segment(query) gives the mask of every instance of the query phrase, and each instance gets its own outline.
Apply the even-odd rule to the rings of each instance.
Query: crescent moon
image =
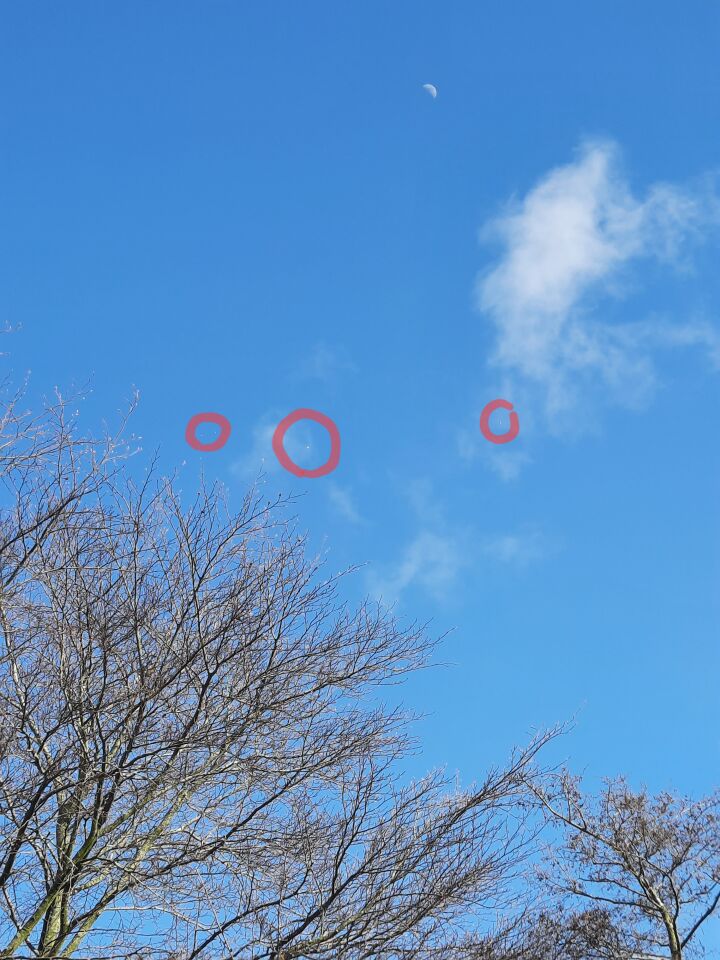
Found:
[[[433,84],[427,83],[423,85],[423,89],[429,93],[433,99],[437,97],[437,88]]]

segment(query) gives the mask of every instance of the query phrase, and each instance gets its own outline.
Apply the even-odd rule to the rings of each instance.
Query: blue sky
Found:
[[[236,498],[264,462],[266,490],[300,494],[296,516],[332,570],[365,563],[342,588],[349,599],[378,594],[446,636],[438,656],[451,666],[419,674],[405,689],[405,701],[427,715],[418,728],[424,746],[412,769],[444,764],[470,781],[538,727],[577,716],[577,727],[556,751],[593,778],[623,772],[634,782],[701,793],[717,783],[719,732],[720,445],[714,412],[720,409],[720,183],[719,8],[709,3],[472,2],[438,3],[95,3],[5,5],[0,40],[0,318],[19,330],[3,342],[2,367],[18,381],[31,369],[30,396],[92,380],[82,420],[90,426],[122,409],[135,384],[142,396],[134,426],[165,471],[181,464],[182,488],[193,489],[200,468],[226,483]],[[279,419],[300,406],[332,416],[342,435],[341,465],[329,476],[308,482],[279,468],[269,440]],[[197,454],[183,440],[187,420],[204,409],[220,412],[232,421],[232,437],[219,453]],[[482,440],[477,423],[484,404],[499,396],[514,402],[521,435],[503,447]],[[299,423],[288,435],[288,449],[308,468],[326,459],[328,444],[323,428]],[[439,88],[435,101],[421,87],[429,81]]]

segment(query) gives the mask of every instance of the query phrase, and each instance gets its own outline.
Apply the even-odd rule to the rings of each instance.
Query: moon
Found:
[[[430,83],[425,83],[427,84],[423,84],[423,89],[428,92],[434,100],[437,96],[437,89],[434,85]]]

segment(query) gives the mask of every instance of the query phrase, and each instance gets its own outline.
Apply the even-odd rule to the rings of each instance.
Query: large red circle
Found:
[[[229,420],[222,415],[215,413],[209,412],[194,415],[187,424],[185,435],[186,440],[193,449],[205,452],[211,452],[221,449],[230,437],[231,427]],[[197,427],[204,422],[214,423],[221,428],[220,434],[217,439],[207,444],[201,443],[196,436]]]
[[[341,443],[339,431],[335,423],[328,417],[320,412],[305,408],[300,408],[287,415],[278,425],[273,435],[272,442],[273,449],[280,463],[286,470],[299,477],[314,478],[326,475],[333,471],[339,463]],[[301,419],[308,419],[318,423],[326,428],[331,438],[331,453],[325,464],[312,470],[306,470],[300,467],[292,461],[285,450],[283,443],[284,436],[288,429]]]
[[[502,399],[497,399],[487,404],[483,409],[480,418],[480,429],[484,437],[491,442],[497,444],[502,444],[507,443],[516,438],[519,432],[519,419],[517,413],[511,411],[510,418],[510,428],[505,434],[496,434],[491,431],[489,425],[489,420],[491,415],[495,410],[500,408],[512,411],[513,407],[512,403]]]

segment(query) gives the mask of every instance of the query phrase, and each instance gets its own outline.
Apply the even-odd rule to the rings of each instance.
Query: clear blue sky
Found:
[[[533,729],[578,715],[577,728],[558,751],[593,777],[625,772],[633,782],[700,793],[717,783],[719,737],[720,533],[720,287],[717,171],[720,167],[720,7],[707,2],[454,2],[102,3],[4,3],[0,47],[0,319],[22,329],[3,341],[2,367],[18,381],[32,369],[31,395],[93,379],[83,423],[114,415],[137,385],[142,399],[134,426],[166,471],[182,463],[182,488],[191,490],[201,466],[238,495],[264,456],[269,491],[304,492],[296,514],[332,569],[367,563],[344,587],[347,596],[381,595],[446,637],[439,655],[453,666],[421,674],[406,688],[406,701],[425,713],[418,769],[444,763],[470,781]],[[325,479],[299,480],[277,466],[268,439],[280,417],[303,405],[323,411],[338,423],[343,443],[340,467]],[[203,410],[224,413],[233,433],[221,452],[197,454],[183,440],[188,417]],[[515,403],[521,435],[505,447],[488,444],[478,434],[479,411],[498,395]],[[324,461],[328,446],[323,429],[300,424],[288,436],[288,447],[306,467]]]

